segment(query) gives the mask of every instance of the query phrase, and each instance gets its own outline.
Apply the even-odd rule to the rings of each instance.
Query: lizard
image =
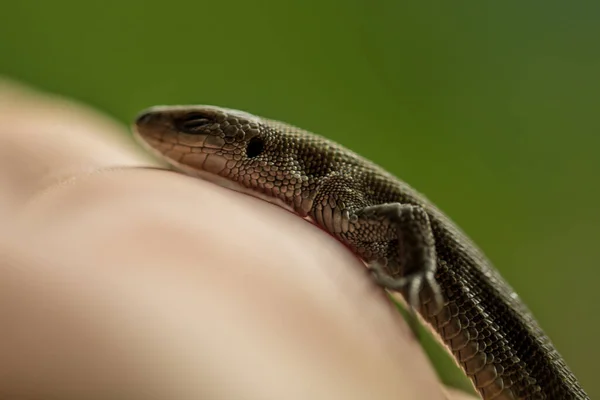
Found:
[[[176,170],[274,203],[314,223],[342,242],[368,266],[376,282],[385,289],[402,294],[410,309],[417,313],[439,337],[484,400],[533,399],[566,400],[590,399],[551,342],[517,294],[464,232],[423,195],[381,167],[345,147],[321,136],[286,123],[254,115],[243,111],[207,105],[152,106],[138,114],[133,127],[134,135],[142,145]]]

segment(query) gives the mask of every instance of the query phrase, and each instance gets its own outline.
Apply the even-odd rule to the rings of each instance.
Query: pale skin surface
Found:
[[[0,81],[0,323],[0,398],[47,399],[324,399],[471,399],[443,388],[410,331],[359,262],[347,249],[319,229],[280,208],[208,183],[165,171],[137,168],[156,165],[125,139],[124,128],[89,110],[65,101],[44,97]]]

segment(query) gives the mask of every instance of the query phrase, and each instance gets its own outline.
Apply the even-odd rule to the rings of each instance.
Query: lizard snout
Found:
[[[153,124],[160,121],[160,120],[164,119],[163,113],[155,111],[151,109],[147,109],[140,113],[136,118],[135,122],[137,126],[141,126]]]

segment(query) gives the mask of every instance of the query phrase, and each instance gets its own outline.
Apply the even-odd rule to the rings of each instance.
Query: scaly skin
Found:
[[[376,165],[338,144],[299,128],[239,111],[209,106],[152,107],[137,118],[136,135],[146,147],[178,169],[190,175],[205,178],[278,204],[316,223],[348,246],[372,268],[376,281],[388,289],[399,291],[439,335],[484,399],[589,399],[556,350],[516,294],[467,236],[427,199],[403,182]]]

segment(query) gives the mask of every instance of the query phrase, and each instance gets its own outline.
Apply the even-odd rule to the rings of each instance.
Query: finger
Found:
[[[47,188],[73,176],[111,167],[124,167],[156,164],[152,160],[139,150],[128,137],[125,129],[114,121],[83,106],[54,96],[43,95],[15,84],[0,80],[0,183],[4,189],[0,192],[0,203],[7,207],[18,207]]]
[[[7,355],[0,363],[0,386],[15,396],[31,397],[32,390],[62,398],[240,398],[313,398],[434,399],[443,398],[440,386],[425,357],[385,297],[368,279],[363,266],[342,245],[310,224],[274,206],[206,183],[167,172],[124,169],[93,175],[42,193],[36,202],[21,206],[14,231],[0,252],[0,326],[10,326],[0,338],[0,353]],[[92,143],[102,142],[107,134],[92,119],[76,124],[54,122],[52,112],[37,123],[56,127],[61,138],[88,134]],[[98,143],[110,160],[143,164],[140,160]],[[43,173],[28,171],[23,175],[39,182]],[[62,169],[65,164],[54,155],[44,159],[51,160]],[[97,154],[96,166],[107,162]]]

